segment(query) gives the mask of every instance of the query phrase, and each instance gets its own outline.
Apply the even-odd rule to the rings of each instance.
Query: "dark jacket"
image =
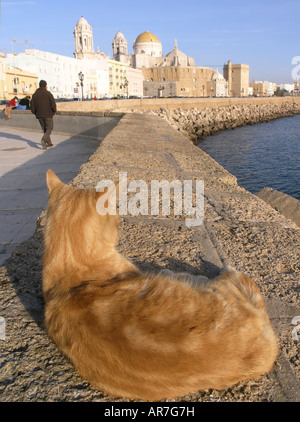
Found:
[[[52,118],[56,111],[56,104],[53,95],[44,87],[42,87],[37,89],[35,93],[33,94],[31,104],[31,112],[36,115],[36,118]]]
[[[30,109],[30,100],[25,97],[23,98],[19,101],[19,105],[26,106],[26,109]]]

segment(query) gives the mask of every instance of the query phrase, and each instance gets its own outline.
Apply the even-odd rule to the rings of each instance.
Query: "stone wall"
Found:
[[[57,103],[58,111],[86,111],[90,112],[107,111],[131,111],[135,110],[142,111],[158,110],[161,108],[165,108],[169,110],[174,110],[180,108],[183,110],[188,110],[194,108],[201,110],[204,110],[208,108],[217,108],[238,105],[257,105],[261,106],[267,104],[280,105],[288,103],[291,104],[300,104],[300,97],[253,97],[235,98],[231,97],[221,98],[199,98],[196,97],[192,98],[155,98],[133,99],[109,100],[66,102]]]
[[[86,137],[87,138],[94,138],[102,140],[119,122],[125,113],[107,112],[65,112],[59,111],[54,117],[54,128],[53,133],[67,134]],[[12,127],[41,132],[41,129],[38,121],[34,115],[28,110],[13,110],[10,119],[6,119],[4,113],[0,113],[0,125],[3,127]]]

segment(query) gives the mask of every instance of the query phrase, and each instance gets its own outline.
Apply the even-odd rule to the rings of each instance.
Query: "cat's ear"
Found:
[[[46,177],[47,185],[49,194],[52,192],[54,188],[60,185],[63,185],[63,183],[50,168],[47,172]]]

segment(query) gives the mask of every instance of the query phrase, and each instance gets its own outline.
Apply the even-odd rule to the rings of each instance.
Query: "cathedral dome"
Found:
[[[213,74],[212,79],[212,80],[221,81],[225,81],[225,80],[222,74],[217,71]]]
[[[168,53],[166,57],[173,58],[171,57],[176,57],[187,58],[187,55],[178,49],[177,41],[175,39],[175,43],[174,48],[171,52]]]
[[[134,50],[134,54],[145,54],[150,55],[154,57],[161,57],[162,55],[162,45],[156,35],[148,31],[147,31],[145,32],[144,32],[139,35],[134,43],[133,50]]]
[[[159,38],[158,40],[157,36],[152,33],[148,31],[145,32],[141,33],[137,38],[135,42],[136,45],[136,43],[147,42],[151,43],[152,42],[156,43],[160,43]]]

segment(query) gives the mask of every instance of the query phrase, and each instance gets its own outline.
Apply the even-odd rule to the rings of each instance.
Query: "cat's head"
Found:
[[[118,216],[108,214],[104,215],[100,215],[97,209],[97,203],[105,194],[107,200],[109,192],[97,192],[96,189],[80,189],[63,183],[55,174],[52,170],[48,170],[46,178],[49,195],[47,214],[47,220],[45,234],[45,240],[46,246],[54,242],[57,249],[69,250],[81,257],[89,256],[93,255],[93,252],[105,255],[112,248],[114,248],[118,238]]]

